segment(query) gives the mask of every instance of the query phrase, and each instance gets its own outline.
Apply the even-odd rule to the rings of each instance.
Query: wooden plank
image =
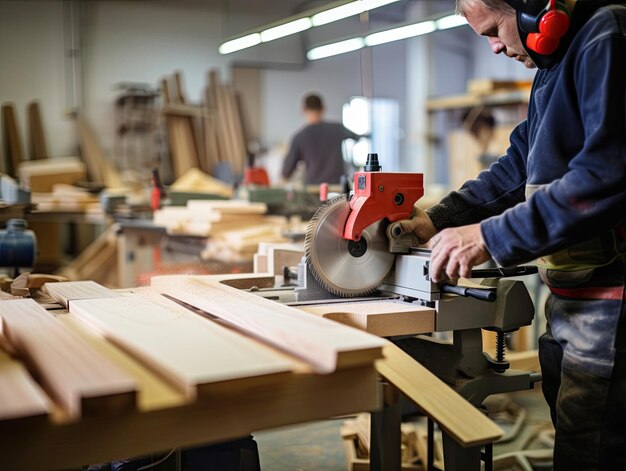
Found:
[[[81,148],[81,154],[87,166],[89,175],[94,182],[104,183],[109,188],[120,188],[124,187],[119,174],[113,164],[108,161],[93,129],[89,124],[84,116],[78,115],[77,122],[80,136]]]
[[[258,141],[261,134],[261,123],[262,107],[261,86],[262,74],[259,68],[231,67],[232,85],[240,98],[240,102],[241,120],[248,140]]]
[[[111,290],[93,281],[75,281],[71,282],[62,282],[46,284],[47,293],[55,300],[67,308],[70,301],[90,299],[116,298],[122,296],[122,294]]]
[[[191,119],[188,117],[171,115],[173,116],[167,116],[169,141],[172,160],[172,167],[176,178],[180,177],[190,169],[198,166],[198,157],[194,137]]]
[[[17,170],[20,164],[24,159],[24,155],[21,138],[17,121],[15,106],[11,103],[3,104],[1,109],[2,113],[2,132],[5,152],[4,153],[5,160],[4,165],[4,172],[15,179]]]
[[[384,359],[376,361],[376,367],[380,374],[387,379],[414,402],[426,415],[430,417],[444,430],[463,446],[476,446],[494,442],[503,435],[503,431],[493,422],[432,373],[395,345],[387,344],[384,349]]]
[[[56,426],[50,423],[42,427],[14,428],[0,440],[0,453],[3,469],[12,470],[46,469],[76,469],[87,463],[100,463],[130,456],[139,456],[176,447],[188,447],[221,442],[245,436],[258,430],[321,419],[379,408],[380,402],[376,370],[371,365],[337,371],[330,375],[316,375],[309,372],[294,374],[283,383],[226,391],[222,394],[200,397],[198,401],[182,407],[174,407],[151,412],[130,414],[118,420],[108,417]]]
[[[226,286],[214,281],[200,281],[193,279],[183,279],[175,277],[162,276],[152,278],[152,286],[160,292],[221,319],[250,335],[306,361],[318,372],[329,373],[339,368],[367,363],[380,356],[382,347],[386,342],[379,338],[303,312],[249,293]]]
[[[262,346],[257,346],[239,334],[207,320],[154,292],[143,291],[139,294],[103,300],[96,299],[72,301],[69,306],[70,313],[99,331],[108,339],[150,367],[164,377],[188,398],[195,398],[200,390],[216,383],[291,372],[293,364]]]
[[[7,354],[0,350],[0,421],[9,420],[22,419],[28,417],[38,417],[47,415],[51,408],[51,402],[45,394],[29,374],[26,368],[19,362],[11,358]]]
[[[31,160],[37,160],[49,157],[45,136],[39,103],[35,101],[28,104],[27,108],[27,112],[29,144],[29,152]]]
[[[383,337],[402,335],[412,335],[435,332],[435,309],[431,308],[392,301],[367,301],[352,303],[333,303],[318,305],[296,306],[300,310],[326,318]]]
[[[228,115],[231,137],[235,151],[235,157],[233,161],[233,173],[236,175],[242,175],[247,155],[247,142],[242,123],[240,110],[236,94],[232,85],[224,87],[226,102],[228,110]]]
[[[217,135],[217,139],[220,152],[220,158],[221,162],[228,163],[232,168],[235,151],[229,135],[228,122],[225,99],[220,82],[219,73],[216,69],[209,70],[209,95],[216,113]]]
[[[191,211],[200,213],[209,211],[220,212],[221,214],[238,215],[242,215],[265,214],[267,211],[267,205],[264,203],[251,203],[246,201],[236,200],[227,201],[223,200],[189,200],[186,207]]]
[[[0,313],[3,331],[11,344],[28,363],[40,378],[44,388],[63,408],[70,418],[77,418],[81,416],[127,412],[135,409],[135,384],[133,380],[112,364],[59,322],[31,299],[23,299],[0,302]]]

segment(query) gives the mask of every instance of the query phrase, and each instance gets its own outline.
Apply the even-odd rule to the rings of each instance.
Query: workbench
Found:
[[[5,417],[0,422],[0,452],[3,470],[53,469],[77,467],[87,464],[132,457],[177,447],[186,447],[221,442],[245,436],[257,430],[379,409],[381,403],[378,376],[372,360],[323,374],[318,373],[309,365],[293,356],[266,345],[246,336],[244,342],[267,350],[272,355],[291,364],[290,371],[220,381],[203,386],[194,397],[180,390],[152,368],[88,328],[75,317],[61,309],[52,312],[56,320],[81,338],[135,381],[137,385],[135,407],[129,407],[122,398],[95,401],[96,407],[89,406],[89,401],[84,401],[80,417],[72,417],[56,403],[47,413],[35,410],[13,419]],[[11,379],[5,376],[17,363],[5,355],[0,357],[0,398]]]

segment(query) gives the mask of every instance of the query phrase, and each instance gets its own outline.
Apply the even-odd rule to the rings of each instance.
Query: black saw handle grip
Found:
[[[502,268],[498,268],[476,269],[472,270],[470,278],[495,278],[519,276],[524,276],[537,273],[539,269],[535,266],[515,266],[517,267]]]
[[[481,300],[491,302],[495,302],[497,298],[497,292],[493,289],[488,289],[474,288],[455,285],[446,284],[442,284],[438,286],[442,292],[450,293],[460,295],[460,296],[471,297]]]

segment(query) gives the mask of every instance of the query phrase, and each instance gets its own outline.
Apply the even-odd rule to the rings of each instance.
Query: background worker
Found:
[[[511,147],[494,165],[434,206],[402,223],[406,232],[413,232],[432,248],[431,274],[434,281],[470,275],[471,268],[492,258],[501,266],[512,266],[538,259],[541,277],[552,291],[546,305],[547,331],[539,340],[544,395],[549,405],[556,431],[554,462],[555,470],[591,470],[626,469],[626,290],[626,7],[609,1],[486,0],[457,0],[457,8],[477,34],[487,37],[493,53],[506,55],[531,68],[538,66],[526,119],[510,134]]]
[[[325,109],[321,97],[316,94],[310,94],[304,97],[302,107],[307,125],[293,137],[289,151],[283,163],[282,175],[284,179],[290,178],[300,161],[305,163],[306,184],[318,184],[323,183],[336,184],[340,183],[341,176],[346,174],[346,165],[343,158],[342,145],[344,140],[350,138],[357,140],[361,137],[351,131],[340,123],[324,121],[323,117]]]

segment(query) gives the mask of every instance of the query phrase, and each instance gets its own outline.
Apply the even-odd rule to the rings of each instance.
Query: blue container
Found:
[[[9,219],[5,230],[0,230],[0,266],[17,268],[24,267],[33,267],[36,262],[36,258],[37,248],[35,235],[33,231],[27,229],[27,221],[20,219]]]

